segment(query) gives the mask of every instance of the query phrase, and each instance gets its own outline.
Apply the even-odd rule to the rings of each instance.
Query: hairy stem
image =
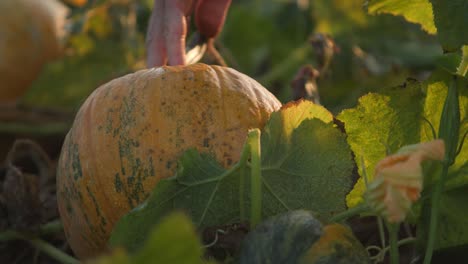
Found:
[[[251,154],[251,211],[250,220],[251,227],[255,226],[261,221],[262,213],[262,195],[261,162],[260,135],[260,129],[253,129],[249,131],[248,138],[248,144],[250,148]]]
[[[247,173],[247,171],[246,173],[247,168],[246,164],[249,157],[250,151],[249,145],[250,144],[246,143],[243,148],[241,155],[240,160],[238,164],[239,165],[240,183],[239,191],[240,213],[240,219],[241,221],[245,221],[247,220],[245,206],[245,192],[244,194],[245,186],[245,181]]]
[[[437,230],[440,202],[445,183],[447,181],[449,168],[455,161],[457,150],[460,126],[460,111],[457,87],[457,77],[454,75],[448,88],[447,95],[444,105],[440,121],[439,132],[439,138],[443,139],[445,143],[445,155],[441,175],[434,188],[434,192],[430,200],[431,206],[428,238],[424,261],[424,264],[430,264],[436,241]]]
[[[389,233],[390,254],[390,263],[393,264],[399,264],[399,257],[398,236],[399,224],[389,224],[388,222],[387,226]]]
[[[439,201],[443,190],[443,186],[446,178],[447,178],[449,165],[449,161],[445,160],[443,167],[442,174],[431,198],[431,204],[432,206],[430,214],[430,219],[427,245],[424,260],[424,264],[430,264],[435,245],[437,229],[438,221],[439,205]]]

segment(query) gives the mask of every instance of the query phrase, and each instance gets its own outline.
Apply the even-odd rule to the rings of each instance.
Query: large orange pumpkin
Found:
[[[281,107],[280,102],[272,94],[251,78],[230,68],[200,64],[186,66],[168,66],[139,71],[114,80],[102,86],[93,92],[81,107],[63,145],[57,172],[57,190],[59,209],[67,238],[76,255],[80,258],[87,258],[97,255],[106,249],[106,244],[113,226],[120,217],[146,199],[158,181],[162,178],[172,176],[175,171],[178,159],[185,150],[194,147],[203,152],[212,153],[220,163],[228,167],[238,160],[249,128],[263,127],[271,113]]]
[[[61,51],[61,40],[64,34],[64,28],[66,17],[68,10],[62,3],[56,0],[0,0],[0,104],[9,103],[15,103],[27,90],[31,84],[37,77],[45,63],[57,57]]]

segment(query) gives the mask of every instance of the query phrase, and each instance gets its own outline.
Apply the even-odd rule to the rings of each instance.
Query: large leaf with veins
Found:
[[[272,115],[262,134],[261,140],[262,156],[262,216],[267,217],[295,209],[307,209],[312,211],[323,220],[328,220],[333,214],[346,210],[345,197],[352,185],[352,174],[354,166],[352,155],[345,136],[333,123],[333,117],[325,108],[306,101],[291,103]],[[198,227],[203,227],[240,222],[241,201],[245,212],[249,212],[250,198],[249,180],[245,180],[242,186],[238,169],[225,170],[208,154],[201,154],[194,150],[187,150],[180,159],[178,170],[174,177],[159,182],[146,202],[120,219],[113,233],[110,241],[113,246],[120,245],[130,249],[139,248],[150,229],[162,216],[175,209],[181,209],[188,213]],[[241,164],[237,163],[234,168],[240,168]],[[245,195],[241,200],[240,193]]]

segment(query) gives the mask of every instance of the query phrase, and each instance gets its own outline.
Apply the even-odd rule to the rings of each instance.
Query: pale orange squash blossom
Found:
[[[443,161],[445,152],[445,145],[443,140],[438,139],[429,142],[406,146],[400,149],[398,152],[383,159],[376,165],[374,180],[368,185],[367,197],[369,205],[385,218],[390,223],[398,223],[404,220],[413,203],[419,199],[423,184],[423,172],[421,163],[426,160],[434,160]]]

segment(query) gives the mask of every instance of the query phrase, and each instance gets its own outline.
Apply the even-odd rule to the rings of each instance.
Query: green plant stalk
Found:
[[[399,224],[393,224],[387,223],[388,233],[389,231],[390,257],[390,263],[393,264],[399,264],[399,259],[398,240],[398,236]]]
[[[6,241],[18,239],[17,235],[18,233],[16,231],[12,230],[7,230],[0,233],[0,242],[4,242]]]
[[[245,182],[247,173],[247,166],[246,164],[250,154],[250,148],[248,143],[244,144],[244,145],[238,165],[239,167],[240,181],[239,186],[240,184],[239,192],[240,220],[242,221],[246,221],[247,219],[247,213],[245,209],[245,192],[244,194],[245,186]]]
[[[414,243],[418,240],[414,237],[407,237],[407,238],[400,240],[396,243],[398,247],[412,243]],[[384,254],[389,250],[391,249],[390,245],[389,247],[386,247],[382,250]]]
[[[432,255],[434,250],[437,230],[438,221],[439,201],[443,190],[444,184],[448,174],[449,162],[448,160],[444,160],[442,174],[435,188],[431,201],[432,208],[430,214],[429,234],[427,244],[424,260],[423,264],[431,264]]]
[[[385,234],[383,221],[381,216],[377,217],[377,222],[378,226],[379,236],[382,248],[384,248],[386,247]]]
[[[57,233],[63,230],[63,226],[60,220],[54,220],[52,221],[47,223],[40,226],[39,225],[39,230],[38,235],[47,235]],[[7,241],[14,239],[18,239],[18,234],[21,234],[15,230],[10,229],[2,232],[0,232],[0,242]]]
[[[262,214],[262,194],[261,163],[260,135],[260,129],[251,129],[248,134],[248,144],[250,149],[251,157],[251,207],[250,222],[251,228],[255,227],[261,220]]]
[[[0,234],[0,241],[17,240],[24,240],[30,243],[39,250],[45,253],[56,260],[62,263],[69,264],[76,264],[80,263],[78,260],[58,249],[45,241],[40,239],[36,237],[30,237],[14,230],[8,230]]]
[[[41,136],[56,134],[63,134],[67,132],[70,127],[70,125],[66,123],[60,122],[62,123],[54,123],[43,125],[32,125],[24,124],[17,122],[18,123],[12,122],[14,123],[0,123],[0,133],[23,134],[31,134]]]
[[[63,226],[62,222],[58,219],[49,222],[39,227],[39,234],[41,235],[45,235],[57,233],[61,231],[63,231]]]
[[[441,117],[439,131],[439,138],[443,139],[445,143],[445,155],[441,175],[435,187],[430,201],[432,207],[430,213],[429,232],[424,260],[423,264],[430,264],[435,245],[437,230],[439,211],[439,204],[446,180],[447,180],[449,167],[454,163],[457,151],[460,123],[460,113],[458,93],[456,83],[458,79],[454,75],[448,88],[447,96],[444,105]]]
[[[382,248],[381,248],[377,246],[370,246],[366,248],[369,249],[375,249],[380,251],[374,256],[370,256],[371,260],[373,260],[373,263],[379,263],[383,262],[385,255],[390,249],[390,246],[389,246]],[[398,247],[409,244],[417,242],[417,239],[414,237],[408,237],[404,239],[398,241],[397,244]]]
[[[81,262],[69,255],[58,249],[52,245],[38,238],[35,238],[33,239],[28,240],[33,246],[47,254],[51,257],[62,263],[67,264],[78,264]]]
[[[354,207],[342,212],[337,214],[330,218],[330,222],[342,222],[352,217],[368,211],[371,209],[364,203],[361,203]]]
[[[449,159],[449,165],[453,164],[455,160],[457,150],[459,134],[460,124],[460,111],[458,94],[457,87],[457,77],[453,76],[448,88],[447,96],[445,101],[441,117],[439,131],[439,138],[443,139],[445,143],[445,159]]]

